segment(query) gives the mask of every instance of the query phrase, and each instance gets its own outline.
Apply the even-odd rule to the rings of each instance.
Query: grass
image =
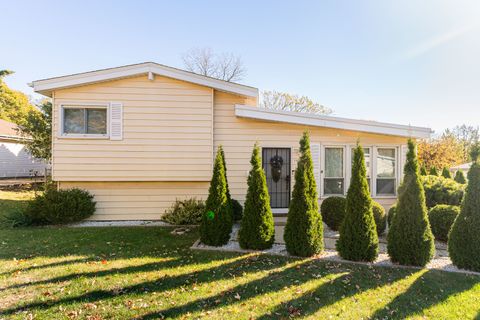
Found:
[[[34,196],[34,191],[0,191],[0,219],[18,209],[20,209],[26,206],[28,200],[32,199]]]
[[[180,236],[171,234],[171,228],[132,227],[128,228],[34,228],[0,229],[0,319],[123,319],[127,318],[148,319],[164,318],[187,319],[195,318],[218,319],[287,319],[296,317],[358,319],[362,318],[391,319],[415,318],[464,319],[480,318],[480,276],[412,269],[385,268],[262,255],[196,251],[188,249],[198,237],[197,229]]]

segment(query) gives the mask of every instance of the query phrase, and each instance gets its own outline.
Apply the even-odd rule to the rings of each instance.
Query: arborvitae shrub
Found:
[[[239,243],[242,248],[247,249],[254,249],[259,250],[271,248],[275,238],[274,233],[274,222],[270,204],[270,199],[267,187],[266,177],[263,169],[258,145],[255,145],[252,153],[251,162],[251,169],[248,178],[248,186],[243,216],[239,233]]]
[[[382,235],[385,231],[387,223],[387,218],[384,207],[377,202],[376,201],[372,201],[372,207],[377,233],[378,235]]]
[[[439,175],[436,167],[434,166],[432,166],[429,171],[429,175],[437,176]]]
[[[201,200],[197,200],[196,198],[191,198],[189,199],[181,200],[177,199],[173,205],[168,209],[166,210],[164,215],[162,216],[162,220],[175,225],[189,225],[198,224],[201,222],[202,216],[205,210],[205,202]]]
[[[455,219],[460,212],[460,206],[442,205],[437,205],[429,210],[429,219],[431,227],[432,232],[436,240],[447,241],[448,239],[448,234]]]
[[[387,247],[390,258],[394,262],[406,265],[425,266],[432,258],[435,252],[434,241],[427,215],[427,209],[425,203],[425,196],[422,184],[419,177],[419,172],[414,141],[408,140],[408,147],[407,160],[404,169],[404,177],[398,192],[399,196],[397,201],[396,210],[388,235],[388,242]]]
[[[236,220],[235,217],[235,212],[233,207],[234,205],[232,201],[232,200],[229,188],[227,173],[227,169],[225,153],[222,145],[219,145],[218,148],[218,152],[220,152],[224,168],[225,179],[226,185],[226,192],[227,196],[228,204],[231,208],[230,210],[232,211],[234,221]]]
[[[464,190],[464,185],[458,183],[451,179],[429,175],[430,176],[421,177],[426,199],[426,204],[428,208],[434,207],[435,205],[439,204],[460,205],[463,198]]]
[[[345,216],[346,203],[346,199],[343,197],[336,196],[332,196],[322,200],[320,212],[321,210],[322,219],[327,225],[331,230],[338,231],[343,220]]]
[[[377,258],[379,249],[378,239],[372,206],[372,200],[370,196],[369,185],[366,176],[366,170],[363,149],[359,144],[354,152],[353,161],[351,182],[347,194],[346,212],[344,220],[340,228],[340,235],[336,244],[337,250],[342,258],[355,261],[373,261]]]
[[[317,188],[313,171],[313,164],[310,149],[309,133],[305,131],[300,142],[300,157],[297,163],[297,168],[295,172],[295,183],[293,188],[292,197],[289,208],[284,234],[284,239],[288,253],[298,256],[311,256],[320,253],[323,249],[323,225],[321,216],[319,212]]]
[[[458,267],[474,271],[480,272],[480,165],[477,161],[478,153],[478,147],[473,147],[471,154],[473,161],[468,173],[468,184],[466,189],[465,198],[462,203],[461,210],[452,227],[449,235],[448,244],[448,249],[450,257],[454,265]]]
[[[210,183],[209,194],[205,206],[205,211],[202,217],[200,228],[200,238],[202,243],[214,246],[220,246],[226,244],[229,240],[233,222],[233,216],[227,194],[227,187],[225,175],[224,162],[222,155],[222,149],[219,148],[215,159],[212,178]]]
[[[235,200],[236,199],[231,199],[232,210],[233,212],[234,221],[239,221],[242,219],[243,213],[243,208],[239,201]]]
[[[393,218],[396,212],[396,203],[389,208],[387,218],[387,222],[390,229],[391,223],[392,225]]]
[[[425,166],[426,165],[422,165],[420,169],[420,175],[424,176],[428,175],[427,170]]]
[[[451,176],[451,174],[448,168],[446,167],[444,167],[442,171],[442,177],[449,179],[453,178]]]
[[[63,190],[58,190],[55,188],[47,188],[44,193],[37,195],[27,206],[25,213],[31,223],[39,225],[52,224],[63,224],[77,222],[85,219],[94,214],[96,203],[93,196],[87,191],[75,188]]]
[[[466,182],[467,182],[463,173],[461,170],[457,170],[459,171],[456,171],[454,179],[457,183],[462,184],[466,184]]]

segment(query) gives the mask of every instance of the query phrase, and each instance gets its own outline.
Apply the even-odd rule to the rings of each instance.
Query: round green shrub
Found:
[[[434,235],[437,240],[448,241],[448,234],[455,219],[460,212],[460,206],[442,205],[437,205],[429,210],[429,218],[431,229]]]
[[[451,174],[448,168],[446,167],[445,166],[442,170],[442,177],[450,179],[452,178]]]
[[[383,234],[386,228],[387,222],[387,218],[386,216],[384,207],[377,202],[376,201],[372,201],[372,205],[373,213],[376,225],[377,234],[379,235]]]
[[[321,212],[322,218],[329,228],[335,231],[338,231],[343,221],[345,216],[346,200],[344,197],[335,196],[331,196],[322,201],[321,206]]]
[[[464,184],[466,184],[466,180],[464,175],[462,171],[461,170],[457,170],[459,171],[456,171],[454,179],[457,183]]]
[[[442,177],[429,175],[427,176],[421,177],[426,199],[426,204],[428,208],[432,208],[438,204],[459,205],[463,199],[464,191],[464,185],[458,183],[453,180]]]
[[[54,224],[63,224],[77,222],[85,219],[94,214],[96,203],[94,200],[94,196],[87,191],[75,188],[72,189],[58,190],[54,188],[48,188],[45,192],[36,196],[29,204],[26,209],[26,213],[33,224],[39,225]]]
[[[236,199],[231,199],[231,203],[233,212],[233,216],[235,221],[239,221],[242,220],[243,212],[243,208],[239,201],[235,200]]]
[[[162,216],[162,220],[171,224],[178,225],[191,225],[200,224],[202,215],[205,210],[205,205],[204,201],[193,198],[189,198],[191,199],[179,200],[177,199],[174,204],[170,208],[166,210],[164,215]]]
[[[434,166],[432,166],[429,171],[429,175],[437,176],[439,175],[436,167]]]
[[[396,204],[393,204],[388,211],[387,220],[387,221],[389,228],[392,224],[393,218],[396,212]]]

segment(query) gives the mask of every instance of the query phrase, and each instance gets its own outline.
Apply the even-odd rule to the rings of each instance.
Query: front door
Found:
[[[266,180],[270,198],[270,204],[272,209],[280,209],[289,207],[290,197],[291,173],[291,148],[262,148],[262,165],[266,175]]]

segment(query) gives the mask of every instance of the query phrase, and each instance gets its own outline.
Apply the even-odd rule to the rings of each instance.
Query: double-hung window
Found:
[[[323,193],[326,195],[343,195],[345,191],[345,180],[344,157],[344,147],[325,147],[324,152],[324,188]]]
[[[397,148],[377,148],[376,163],[376,195],[384,196],[387,195],[396,195],[397,165]]]
[[[66,106],[62,106],[62,125],[61,132],[62,136],[74,136],[97,137],[106,137],[108,134],[108,119],[108,108],[105,106]]]

